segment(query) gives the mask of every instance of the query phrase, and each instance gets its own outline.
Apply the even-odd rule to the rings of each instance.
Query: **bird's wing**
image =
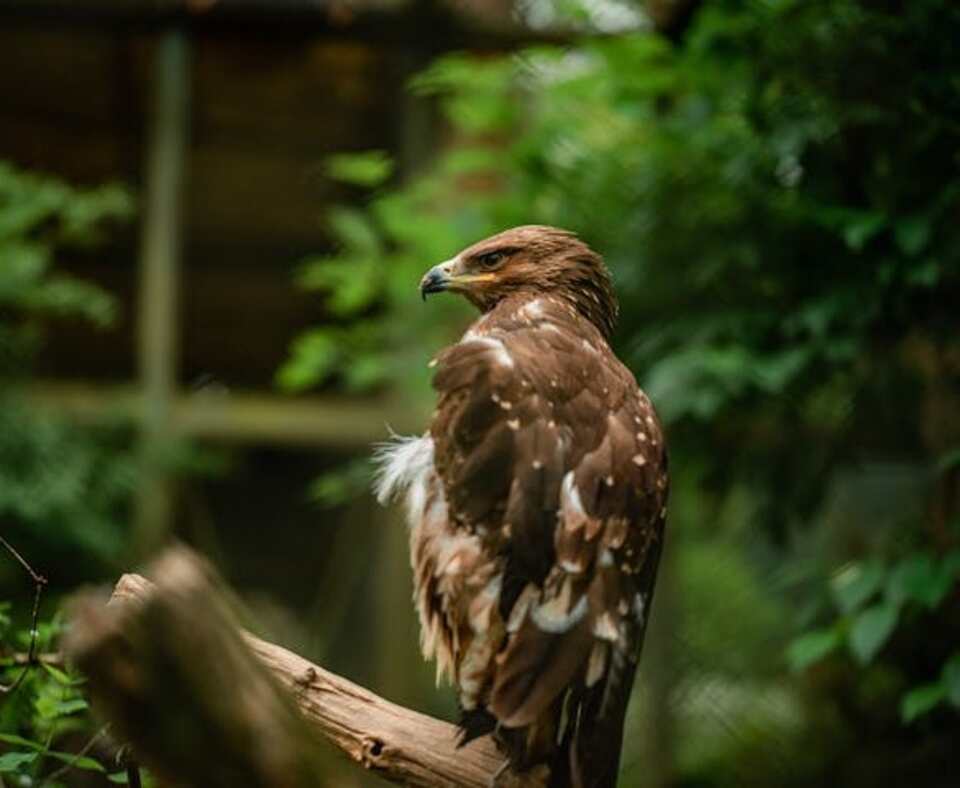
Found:
[[[487,535],[487,549],[501,553],[504,565],[499,609],[508,634],[502,650],[493,663],[487,707],[502,727],[517,728],[534,724],[562,702],[568,689],[594,718],[617,711],[625,685],[628,694],[650,603],[663,526],[667,479],[661,429],[649,401],[594,328],[565,309],[545,313],[541,307],[534,318],[520,315],[471,336],[440,354],[434,384],[440,398],[431,429],[435,450],[434,462],[444,488],[451,518],[464,528]]]

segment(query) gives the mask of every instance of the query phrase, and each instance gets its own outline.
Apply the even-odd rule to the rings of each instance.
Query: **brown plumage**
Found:
[[[601,258],[568,231],[531,225],[510,230],[478,243],[427,273],[420,285],[424,294],[445,290],[460,292],[483,312],[460,340],[435,358],[438,405],[427,435],[388,444],[381,453],[380,496],[405,493],[411,530],[411,557],[423,652],[458,687],[465,740],[492,731],[515,770],[539,769],[549,773],[549,785],[606,788],[616,784],[624,718],[650,608],[663,534],[668,481],[662,430],[651,403],[607,345],[618,312],[609,277]]]

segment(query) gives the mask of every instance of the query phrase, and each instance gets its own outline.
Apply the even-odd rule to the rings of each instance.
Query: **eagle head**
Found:
[[[601,257],[569,231],[547,226],[528,225],[513,228],[473,244],[450,259],[430,269],[420,281],[421,295],[444,291],[459,292],[483,312],[489,311],[506,298],[517,296],[535,297],[546,294],[557,296],[569,303],[594,324],[606,338],[612,334],[618,312],[618,307],[608,271]]]

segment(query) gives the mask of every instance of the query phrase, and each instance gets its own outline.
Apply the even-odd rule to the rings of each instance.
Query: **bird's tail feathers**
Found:
[[[570,722],[551,772],[550,788],[616,788],[623,740],[623,727],[634,680],[636,664],[625,657],[614,659],[606,676],[599,686],[589,689],[582,697],[576,718]]]

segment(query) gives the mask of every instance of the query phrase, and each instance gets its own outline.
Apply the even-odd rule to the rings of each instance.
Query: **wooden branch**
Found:
[[[112,724],[117,735],[128,738],[141,761],[172,785],[307,787],[323,785],[320,741],[328,742],[363,767],[392,782],[423,788],[438,786],[489,788],[504,760],[488,736],[458,749],[455,726],[397,705],[282,648],[242,631],[234,622],[233,608],[210,567],[184,548],[168,551],[152,566],[153,583],[138,575],[124,575],[107,605],[103,594],[87,592],[73,602],[66,652],[88,676],[95,705]],[[508,775],[497,778],[497,786],[533,788],[541,784],[536,778]]]

